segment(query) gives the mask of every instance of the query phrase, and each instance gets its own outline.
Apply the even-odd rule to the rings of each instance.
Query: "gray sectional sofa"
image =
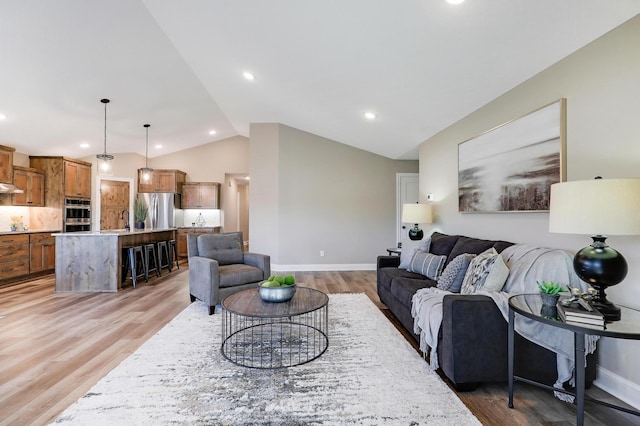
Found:
[[[484,295],[468,295],[452,294],[444,297],[442,308],[443,316],[437,347],[440,369],[457,390],[473,390],[481,382],[502,382],[508,380],[507,333],[507,323],[492,298]],[[419,336],[413,332],[414,319],[411,315],[412,299],[415,292],[422,288],[436,286],[436,282],[422,275],[403,269],[399,269],[400,260],[399,256],[379,256],[377,260],[377,291],[380,298],[408,332],[419,342]],[[551,385],[557,380],[556,354],[520,336],[516,335],[515,373],[520,376]],[[493,246],[499,254],[513,242],[484,240],[465,236],[441,234],[436,232],[431,235],[430,253],[447,256],[445,265],[462,253],[479,254]],[[587,366],[587,385],[595,379],[595,359],[589,354]]]

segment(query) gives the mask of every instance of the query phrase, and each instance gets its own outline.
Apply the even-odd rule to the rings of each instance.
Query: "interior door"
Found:
[[[123,229],[127,218],[125,214],[124,219],[119,219],[123,210],[129,211],[129,221],[130,225],[134,223],[133,213],[129,206],[129,199],[130,189],[129,182],[123,181],[102,180],[100,186],[100,230],[119,229]]]
[[[402,206],[406,203],[415,203],[419,202],[419,173],[398,173],[396,177],[397,183],[397,190],[396,199],[397,197],[396,216],[397,242],[401,242],[406,236],[408,229],[401,221],[402,215]]]

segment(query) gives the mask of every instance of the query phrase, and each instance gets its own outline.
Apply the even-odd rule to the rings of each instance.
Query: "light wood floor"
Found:
[[[133,352],[189,304],[187,268],[141,284],[135,289],[128,287],[116,294],[87,294],[55,293],[53,276],[0,288],[0,425],[42,425],[51,422],[67,407],[87,392],[96,382]],[[482,385],[474,392],[458,394],[461,399],[485,425],[575,425],[575,411],[573,406],[559,401],[545,391],[523,384],[517,386],[514,410],[507,409],[507,384]],[[366,293],[398,328],[397,322],[379,301],[375,291],[375,271],[355,272],[323,272],[295,273],[298,282],[328,293]],[[613,410],[588,403],[586,425],[640,424],[640,418],[631,416],[623,417]],[[607,395],[599,390],[598,397]]]

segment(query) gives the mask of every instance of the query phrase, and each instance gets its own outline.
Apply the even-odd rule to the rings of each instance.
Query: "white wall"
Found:
[[[433,193],[436,206],[436,224],[432,227],[447,233],[456,233],[483,238],[502,239],[519,243],[532,243],[575,251],[591,243],[589,236],[582,236],[548,233],[548,213],[458,214],[457,197],[457,145],[494,127],[563,97],[567,99],[567,180],[590,179],[597,175],[607,178],[640,177],[640,65],[640,15],[633,19],[471,114],[435,136],[422,143],[420,149],[420,190],[423,201],[426,193]],[[600,341],[600,367],[597,385],[640,408],[640,371],[636,366],[640,353],[640,342],[608,339]],[[623,253],[630,265],[630,271],[625,281],[606,292],[614,303],[640,309],[640,237],[613,237],[608,239],[609,244]],[[598,200],[585,200],[585,209],[594,206]],[[640,323],[640,317],[632,320]]]
[[[280,124],[251,124],[251,154],[250,229],[252,250],[269,253],[272,257],[272,265],[288,270],[374,269],[376,257],[385,253],[385,248],[395,244],[396,173],[417,171],[417,162],[393,160]]]

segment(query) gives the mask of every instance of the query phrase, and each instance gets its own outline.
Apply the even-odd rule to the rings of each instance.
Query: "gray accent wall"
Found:
[[[395,245],[396,173],[409,173],[418,171],[418,161],[394,160],[352,147],[309,133],[277,123],[253,123],[250,132],[250,170],[251,174],[250,215],[251,251],[270,253],[272,265],[300,270],[353,269],[369,269],[374,267],[377,255],[386,254],[385,248]]]
[[[435,136],[423,142],[420,147],[420,194],[433,193],[436,207],[436,222],[433,228],[446,232],[568,249],[574,252],[591,243],[588,236],[548,233],[548,213],[458,214],[457,195],[457,148],[459,143],[561,98],[567,98],[567,180],[591,179],[598,174],[606,178],[640,177],[640,15],[631,20],[470,114]],[[600,356],[597,385],[640,408],[640,370],[636,367],[640,355],[640,342],[608,339],[599,342]],[[607,291],[613,302],[640,310],[640,236],[608,238],[608,243],[626,256],[630,269],[625,281]],[[592,208],[597,205],[597,200],[584,200],[584,208]],[[627,319],[640,322],[639,317]]]

